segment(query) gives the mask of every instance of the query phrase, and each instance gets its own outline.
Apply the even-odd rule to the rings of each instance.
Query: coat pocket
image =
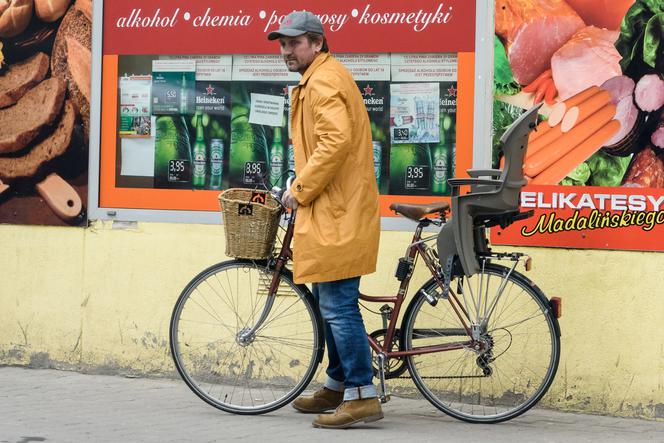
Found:
[[[330,203],[330,207],[335,218],[339,218],[346,214],[346,206],[341,188],[338,184],[333,182],[328,185],[325,193],[328,197]]]

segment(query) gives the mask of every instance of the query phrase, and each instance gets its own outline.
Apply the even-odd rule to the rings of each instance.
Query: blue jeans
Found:
[[[313,294],[318,304],[324,323],[324,330],[329,362],[326,372],[328,378],[325,384],[326,388],[340,392],[344,391],[344,401],[377,397],[377,391],[372,381],[373,375],[370,350],[362,317],[358,306],[360,276],[349,279],[313,284]]]

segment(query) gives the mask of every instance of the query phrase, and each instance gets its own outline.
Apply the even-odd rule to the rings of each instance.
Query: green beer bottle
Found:
[[[274,127],[274,134],[272,144],[270,150],[270,183],[274,186],[279,186],[282,177],[283,171],[284,150],[282,142],[281,131],[281,127]]]
[[[295,171],[295,158],[294,147],[291,140],[289,139],[288,147],[287,151],[288,161],[288,169],[293,172],[289,175],[293,175]]]
[[[182,77],[180,93],[180,114],[183,115],[189,114],[189,102],[188,97],[189,93],[186,78],[186,74],[182,72]]]
[[[441,142],[433,146],[432,161],[433,165],[432,182],[431,190],[433,195],[445,195],[447,192],[447,181],[448,173],[447,175],[448,163],[448,148]]]
[[[192,185],[196,188],[202,188],[205,186],[206,170],[206,151],[207,149],[204,136],[204,130],[202,118],[202,114],[198,114],[196,121],[196,139],[193,148],[192,156],[194,165],[192,177]]]

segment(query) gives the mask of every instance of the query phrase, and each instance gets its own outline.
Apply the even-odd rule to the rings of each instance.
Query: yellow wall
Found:
[[[207,266],[224,259],[223,228],[219,226],[142,223],[135,229],[114,230],[111,223],[96,222],[89,229],[16,226],[0,225],[0,364],[11,364],[67,368],[106,373],[164,374],[173,371],[168,351],[168,327],[172,307],[180,291],[193,276]],[[664,419],[664,290],[660,278],[664,263],[664,254],[632,252],[520,248],[534,257],[534,268],[528,275],[549,296],[561,296],[563,301],[561,364],[555,382],[542,403],[559,409],[585,411],[614,415]],[[391,294],[398,284],[393,276],[396,262],[410,239],[410,233],[383,232],[378,273],[363,279],[363,291],[372,294]],[[379,327],[379,319],[365,311],[365,318],[369,331]],[[423,272],[415,279],[423,282]]]

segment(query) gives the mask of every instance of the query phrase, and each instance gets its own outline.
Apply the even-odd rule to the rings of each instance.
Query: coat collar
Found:
[[[308,80],[318,67],[321,65],[331,57],[330,53],[326,52],[325,53],[321,53],[316,57],[312,63],[303,74],[298,86],[302,86],[306,84]]]

